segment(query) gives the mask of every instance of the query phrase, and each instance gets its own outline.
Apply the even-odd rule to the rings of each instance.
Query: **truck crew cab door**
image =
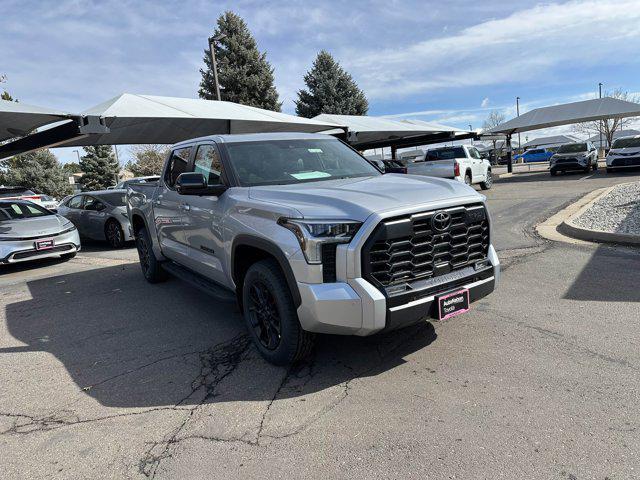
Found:
[[[192,145],[174,149],[167,163],[163,177],[158,181],[158,188],[153,206],[154,217],[158,239],[162,251],[165,256],[182,264],[188,257],[188,250],[185,238],[185,230],[188,220],[188,197],[177,194],[175,183],[180,174],[189,171],[189,164],[193,149]]]
[[[184,197],[189,206],[188,213],[188,224],[184,231],[189,257],[185,265],[208,278],[223,285],[227,283],[224,267],[222,262],[224,245],[223,232],[223,213],[227,209],[228,196],[224,193],[218,197],[211,195],[192,195]],[[218,146],[213,141],[197,145],[191,171],[202,174],[210,186],[223,184],[228,185],[224,171]]]
[[[485,176],[484,165],[483,160],[480,154],[476,148],[471,146],[466,148],[468,159],[467,157],[467,161],[470,162],[472,174],[472,179],[473,183],[481,182],[485,180]]]

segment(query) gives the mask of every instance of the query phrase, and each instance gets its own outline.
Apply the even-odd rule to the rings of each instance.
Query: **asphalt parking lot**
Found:
[[[640,180],[640,172],[610,175],[600,171],[594,174],[567,174],[552,178],[545,172],[520,174],[498,181],[488,193],[495,243],[503,264],[502,283],[495,293],[474,305],[471,312],[440,323],[434,322],[371,338],[323,336],[311,361],[286,370],[263,362],[248,341],[237,307],[217,302],[177,280],[151,286],[143,280],[133,247],[114,252],[99,244],[87,244],[74,260],[7,267],[0,277],[0,477],[7,478],[497,478],[619,479],[640,478],[639,351],[636,344],[640,334],[640,250],[623,247],[554,243],[538,237],[532,227],[584,193],[616,183]]]

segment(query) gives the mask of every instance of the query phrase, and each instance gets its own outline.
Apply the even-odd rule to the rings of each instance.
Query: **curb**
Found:
[[[632,245],[640,245],[640,235],[608,232],[599,230],[583,228],[577,225],[576,220],[597,201],[609,193],[618,186],[623,184],[620,184],[610,187],[594,191],[581,199],[580,203],[588,197],[593,197],[579,208],[577,212],[571,214],[560,223],[557,227],[558,232],[571,237],[591,242],[604,243],[610,243]],[[598,194],[592,196],[596,191]]]
[[[536,231],[540,236],[549,240],[570,243],[576,245],[588,245],[594,242],[599,243],[607,243],[631,245],[636,246],[640,245],[640,235],[614,233],[597,230],[591,230],[580,227],[575,223],[576,219],[602,197],[623,183],[608,187],[595,190],[585,195],[581,198],[536,226]]]

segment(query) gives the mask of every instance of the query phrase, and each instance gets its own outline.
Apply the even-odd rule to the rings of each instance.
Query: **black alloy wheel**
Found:
[[[116,248],[122,248],[124,245],[124,234],[120,225],[116,220],[110,220],[107,224],[105,228],[105,233],[107,241],[111,247]]]
[[[263,282],[256,281],[250,286],[249,295],[249,303],[248,308],[249,312],[250,322],[256,337],[262,346],[269,350],[274,350],[279,346],[282,336],[281,331],[282,325],[276,301],[271,291]]]

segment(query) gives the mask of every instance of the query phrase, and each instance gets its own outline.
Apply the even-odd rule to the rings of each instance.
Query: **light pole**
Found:
[[[520,97],[518,96],[516,98],[517,118],[518,117],[520,116],[519,106],[519,103]],[[518,148],[522,153],[521,148],[521,141],[520,132],[518,132]]]
[[[469,131],[472,132],[473,130],[473,129],[471,124],[467,125],[469,126]],[[470,139],[471,145],[473,145],[473,138]]]
[[[80,163],[81,159],[79,152],[76,148],[75,150],[72,151],[75,152],[77,156],[78,160],[78,163]]]
[[[219,41],[227,36],[225,35],[227,34],[221,33],[216,36],[209,39],[209,47],[212,66],[214,76],[214,80],[217,100],[221,101],[220,88],[218,80],[217,64],[215,54],[215,42]]]
[[[603,150],[602,132],[603,128],[603,120],[600,120],[599,137],[599,144],[600,142],[599,149],[599,157]],[[603,83],[600,82],[598,85],[599,85],[599,97],[601,100],[602,96],[602,89]]]

